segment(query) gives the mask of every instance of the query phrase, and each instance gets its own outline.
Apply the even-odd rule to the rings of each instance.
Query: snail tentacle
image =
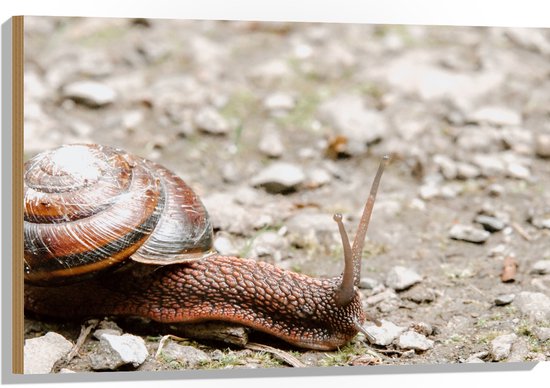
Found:
[[[323,350],[335,349],[349,342],[361,330],[366,318],[380,324],[364,313],[357,287],[360,275],[361,253],[382,172],[388,158],[382,161],[375,178],[352,247],[339,213],[334,216],[343,243],[344,265],[343,275],[328,279],[317,279],[250,259],[221,256],[212,250],[213,233],[208,214],[200,199],[184,181],[169,170],[155,163],[112,147],[97,145],[71,145],[40,154],[25,164],[25,219],[24,224],[25,310],[42,315],[70,319],[98,316],[138,316],[169,324],[217,320],[238,323],[275,336],[298,347]]]

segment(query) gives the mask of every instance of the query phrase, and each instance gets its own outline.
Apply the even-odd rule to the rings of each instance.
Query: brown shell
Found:
[[[181,178],[162,166],[111,147],[93,145],[69,145],[39,154],[25,164],[24,183],[24,235],[25,281],[37,284],[67,283],[84,279],[94,273],[118,266],[130,257],[135,261],[163,265],[197,259],[212,254],[212,227],[206,210],[198,197]]]

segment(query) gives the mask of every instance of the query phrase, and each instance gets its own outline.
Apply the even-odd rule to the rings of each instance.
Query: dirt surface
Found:
[[[25,158],[65,143],[95,142],[116,146],[166,165],[185,179],[203,199],[213,219],[219,250],[254,258],[317,277],[338,276],[342,267],[340,240],[331,214],[343,212],[349,233],[353,235],[381,155],[393,155],[383,178],[369,231],[362,270],[364,305],[374,316],[406,329],[411,327],[433,343],[424,351],[399,345],[399,338],[384,346],[368,345],[362,334],[342,350],[331,352],[300,351],[263,337],[259,340],[286,351],[307,366],[391,364],[430,364],[493,361],[542,361],[550,359],[550,340],[546,337],[550,323],[550,31],[496,28],[347,25],[330,24],[55,18],[25,17]],[[163,333],[115,320],[124,332],[142,335],[150,352],[145,362],[128,370],[173,370],[185,368],[289,367],[288,363],[272,353],[209,342],[183,341],[206,353],[203,361],[191,364],[186,358],[155,357]],[[54,331],[75,343],[82,323],[26,319],[26,339]],[[60,361],[53,370],[91,371],[90,358],[97,350],[99,341],[90,336],[71,363]],[[302,173],[290,187],[277,175],[261,181],[261,170],[283,161]],[[415,272],[421,279],[402,291],[387,278],[397,265]],[[484,242],[461,241],[450,236],[455,225],[472,227]],[[495,348],[500,336],[514,334],[503,356]],[[89,96],[77,86],[83,79],[99,83]],[[480,214],[491,216],[488,235],[475,219]],[[506,261],[514,261],[510,281],[500,278]]]

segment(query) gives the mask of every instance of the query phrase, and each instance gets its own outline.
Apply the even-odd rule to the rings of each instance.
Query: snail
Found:
[[[349,240],[340,214],[334,215],[343,244],[344,268],[342,275],[331,278],[314,278],[251,259],[222,256],[213,250],[213,231],[208,214],[200,199],[182,179],[158,164],[112,147],[93,144],[66,145],[38,154],[24,164],[24,240],[25,310],[42,316],[69,319],[103,316],[137,316],[163,323],[187,323],[207,321],[222,321],[239,324],[276,337],[301,349],[333,350],[346,344],[360,332],[367,334],[363,327],[366,320],[376,321],[364,313],[358,288],[362,249],[381,176],[389,157],[384,157],[377,171],[353,244]]]

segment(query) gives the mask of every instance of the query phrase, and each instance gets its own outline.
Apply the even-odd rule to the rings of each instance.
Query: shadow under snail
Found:
[[[223,256],[212,250],[213,234],[207,211],[195,193],[176,175],[158,164],[111,147],[93,144],[63,146],[37,155],[24,165],[24,237],[25,309],[36,314],[65,319],[105,316],[139,316],[163,323],[188,323],[206,321],[222,321],[240,324],[277,337],[297,347],[321,350],[332,350],[346,344],[360,331],[368,335],[362,326],[368,317],[363,310],[357,286],[359,281],[362,249],[381,176],[389,157],[383,158],[374,181],[352,246],[339,214],[334,215],[342,240],[345,263],[342,275],[326,279],[314,278],[251,259]]]

